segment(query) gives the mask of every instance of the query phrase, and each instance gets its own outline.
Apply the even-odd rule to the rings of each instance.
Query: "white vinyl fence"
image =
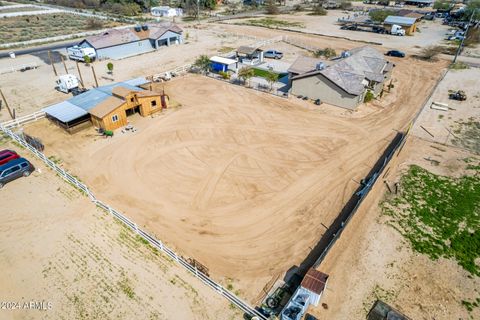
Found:
[[[27,123],[36,121],[46,116],[45,112],[41,111],[38,111],[31,114],[11,120],[2,123],[1,125],[6,128],[11,128],[20,126]]]
[[[191,273],[205,284],[227,299],[234,305],[250,316],[256,316],[260,319],[267,320],[264,316],[241,299],[211,279],[169,248],[161,241],[157,239],[138,227],[136,223],[131,220],[118,211],[101,201],[97,199],[87,186],[62,168],[58,166],[41,152],[29,145],[26,141],[3,124],[0,124],[0,130],[2,132],[27,149],[65,180],[87,195],[91,201],[99,207],[111,214],[140,236],[147,241],[154,247],[174,260],[185,269]]]

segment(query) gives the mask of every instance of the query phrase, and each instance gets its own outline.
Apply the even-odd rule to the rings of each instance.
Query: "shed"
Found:
[[[384,21],[384,25],[386,28],[390,28],[394,25],[398,25],[402,27],[407,35],[411,35],[416,29],[416,23],[417,19],[413,17],[397,16],[388,16]]]
[[[309,299],[310,304],[317,306],[321,298],[323,292],[326,288],[329,276],[326,274],[311,268],[307,273],[303,279],[301,283],[301,287],[306,290],[310,293],[310,301]]]
[[[236,60],[218,56],[214,56],[210,58],[211,63],[211,67],[214,72],[225,72],[229,70],[237,70],[237,65],[238,61]]]
[[[236,54],[238,59],[241,63],[250,65],[254,65],[262,63],[264,60],[264,54],[262,49],[254,47],[248,46],[241,46],[237,49]]]
[[[127,116],[138,113],[143,116],[147,116],[167,107],[168,97],[159,93],[143,89],[129,84],[125,82],[122,82],[91,89],[66,101],[44,108],[48,118],[64,128],[71,133],[77,130],[79,124],[90,122],[95,126],[107,130],[114,130],[127,124]],[[132,83],[142,83],[141,79],[136,78],[129,81]]]

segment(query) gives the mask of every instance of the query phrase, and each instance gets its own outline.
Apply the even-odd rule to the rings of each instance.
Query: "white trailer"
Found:
[[[56,89],[60,91],[65,93],[69,93],[73,90],[77,89],[79,85],[79,82],[76,76],[69,74],[68,74],[60,76],[57,80],[56,83],[57,84]]]
[[[96,57],[96,53],[94,48],[74,46],[72,47],[67,48],[67,53],[69,58],[72,60],[80,61],[85,62],[85,58],[83,57],[88,56],[93,61]]]

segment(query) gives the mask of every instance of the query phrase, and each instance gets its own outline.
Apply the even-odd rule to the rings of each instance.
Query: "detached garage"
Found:
[[[164,46],[179,44],[183,42],[182,33],[182,29],[175,24],[171,23],[165,24],[147,24],[125,29],[111,29],[99,35],[91,36],[80,42],[78,46],[83,47],[89,47],[95,49],[96,55],[98,59],[120,59],[156,50]]]

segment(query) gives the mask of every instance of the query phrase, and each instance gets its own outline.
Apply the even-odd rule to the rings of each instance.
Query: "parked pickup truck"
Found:
[[[35,169],[33,165],[27,160],[23,158],[18,158],[7,163],[1,166],[0,167],[0,189],[7,183],[17,179],[21,177],[28,177]]]
[[[283,58],[283,53],[275,50],[268,50],[264,52],[264,57],[266,58],[279,59]]]

